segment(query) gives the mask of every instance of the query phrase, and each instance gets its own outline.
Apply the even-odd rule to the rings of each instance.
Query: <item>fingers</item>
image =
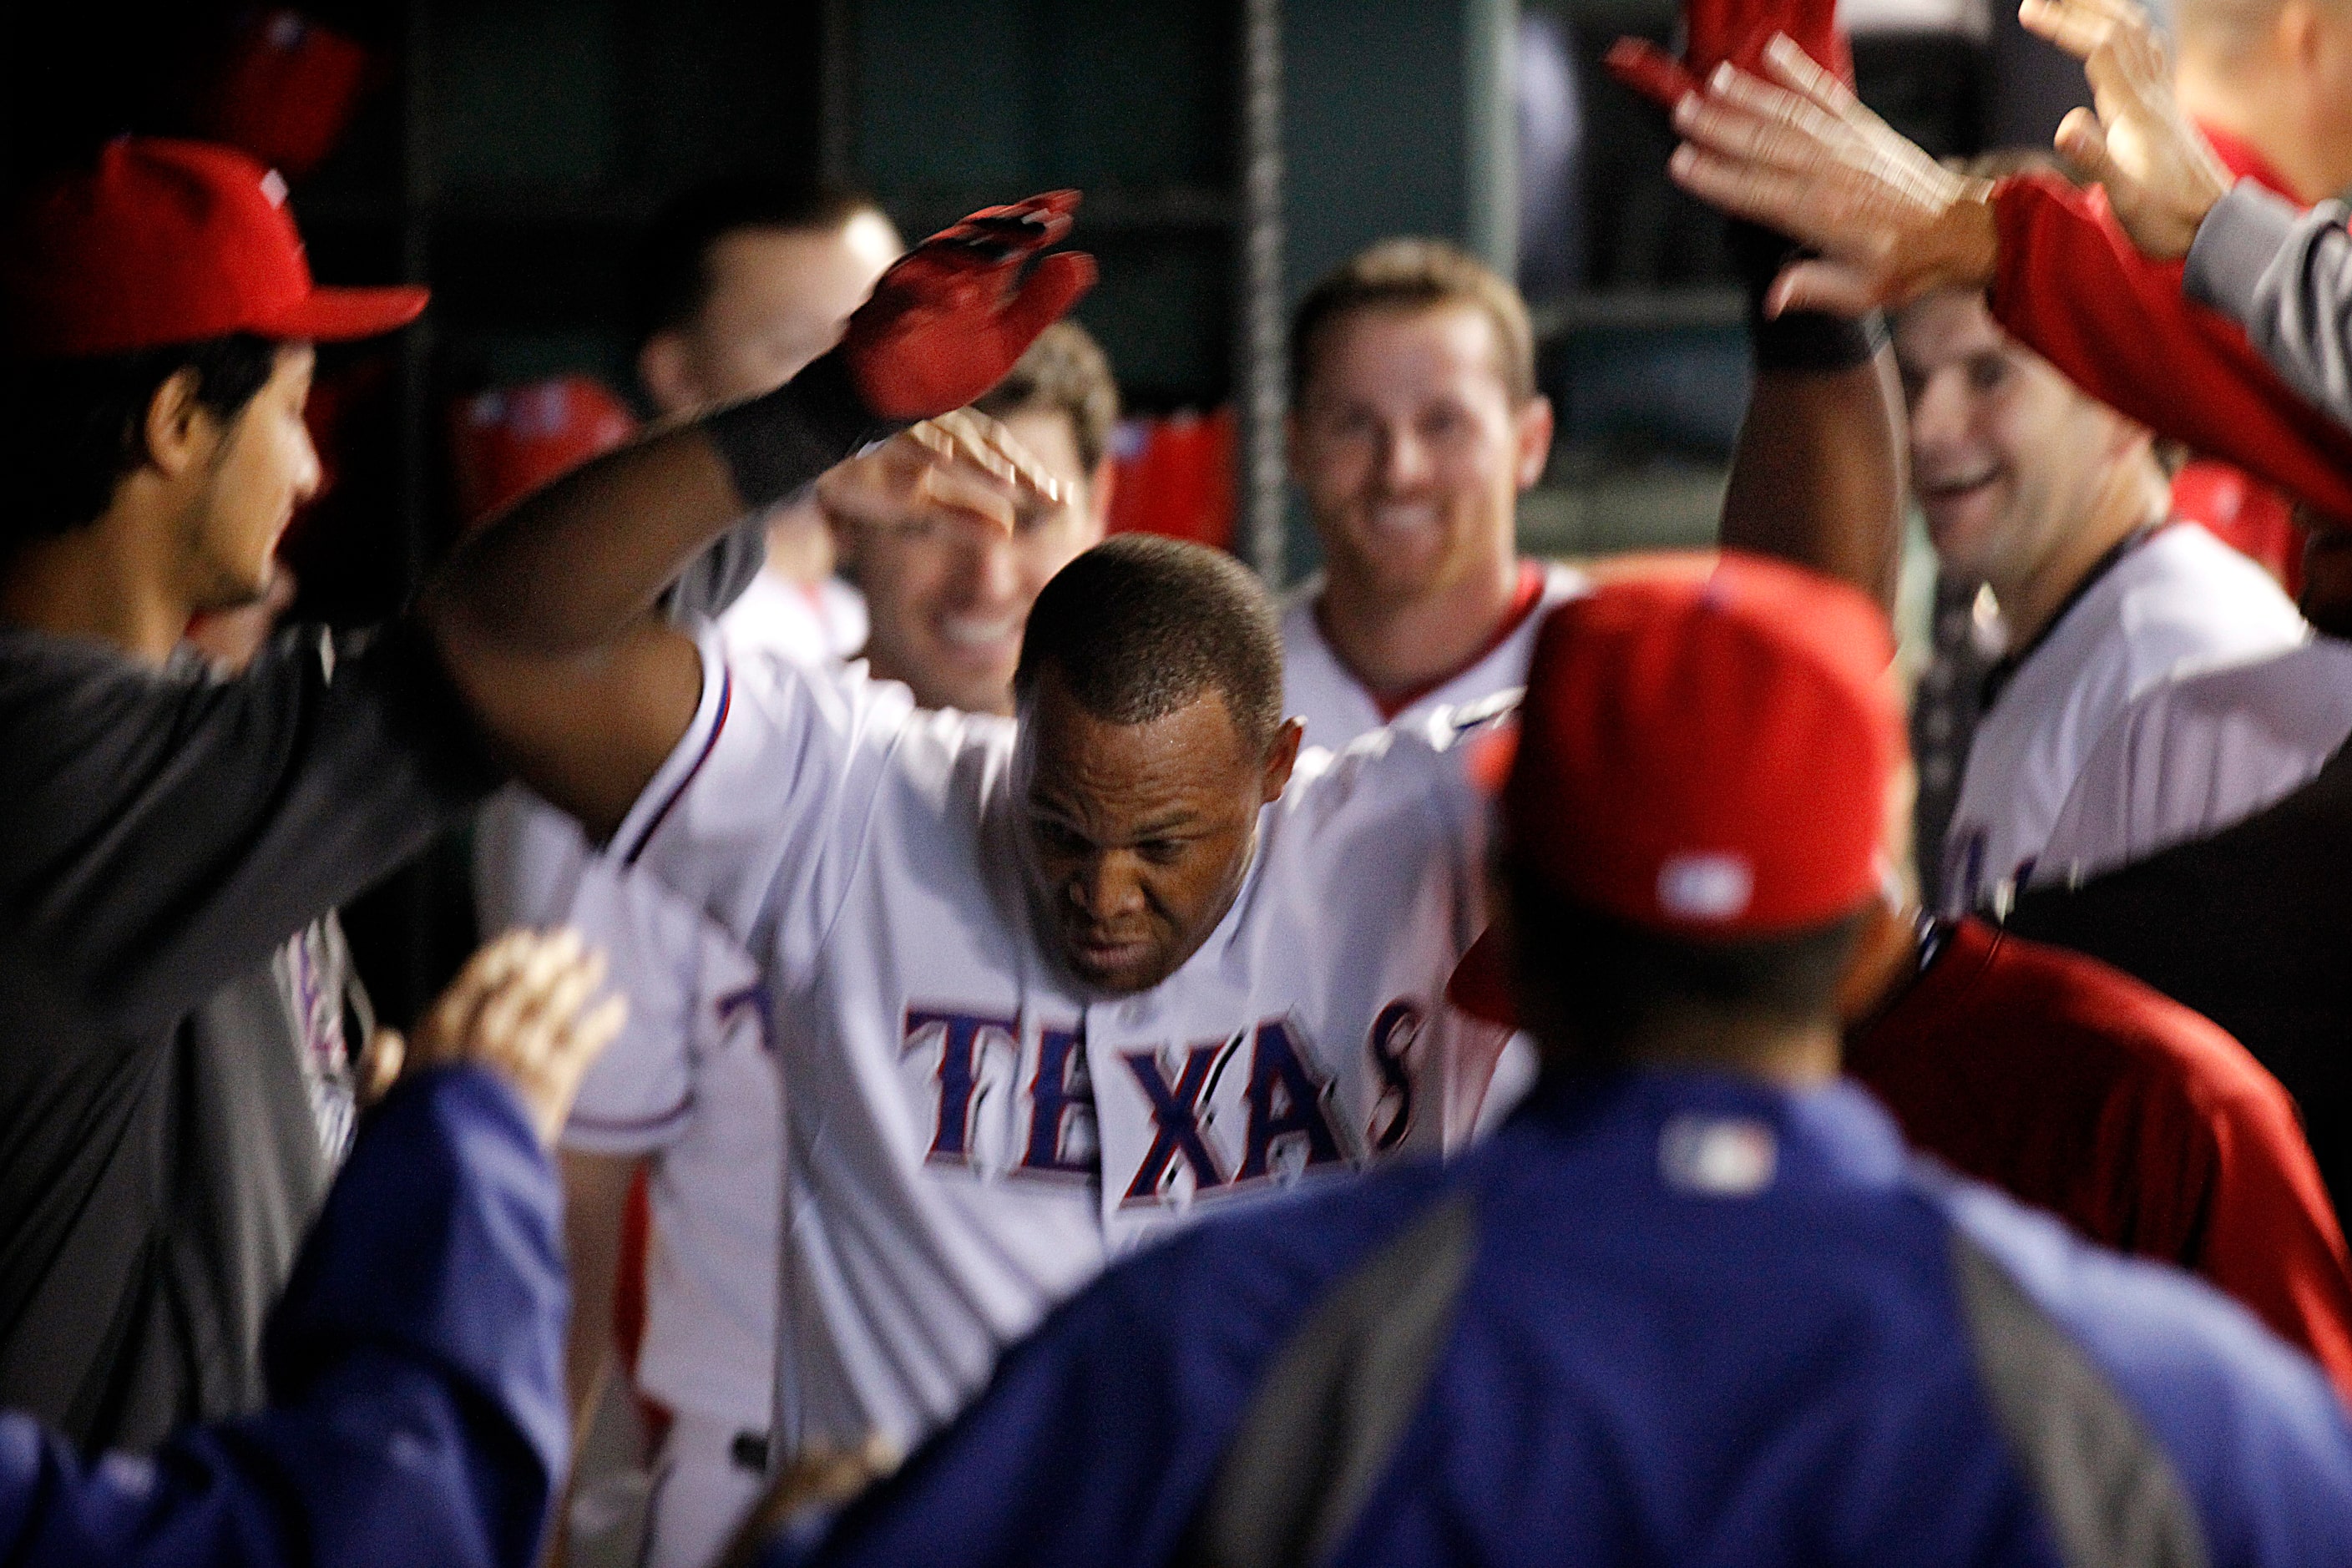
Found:
[[[476,1054],[520,1057],[534,1043],[530,1032],[547,1005],[551,994],[568,985],[583,962],[583,943],[577,932],[564,928],[546,936],[534,936],[523,961],[483,1006],[471,1037]],[[570,1005],[575,1006],[582,996],[573,995]]]
[[[907,433],[936,458],[949,463],[963,463],[977,468],[1013,490],[1028,490],[1054,503],[1061,500],[1062,483],[1003,423],[973,409],[960,409],[912,426]]]
[[[1700,84],[1680,62],[1648,39],[1628,37],[1619,38],[1609,49],[1602,62],[1612,77],[1630,89],[1672,110],[1683,98],[1701,92]]]
[[[400,1031],[381,1026],[373,1032],[362,1052],[358,1069],[357,1097],[362,1107],[373,1106],[383,1099],[399,1079],[406,1063],[406,1042]]]
[[[2104,129],[2096,113],[2087,107],[2077,107],[2068,111],[2053,136],[2054,148],[2093,181],[2110,184],[2113,200],[2113,184],[2129,183],[2115,165],[2107,148]]]
[[[1790,310],[1814,311],[1851,318],[1862,316],[1885,302],[1884,282],[1861,269],[1837,261],[1808,259],[1792,263],[1780,273],[1768,291],[1764,303],[1767,315],[1775,318]]]
[[[1003,314],[1003,328],[1010,338],[1024,345],[1062,316],[1095,285],[1098,273],[1094,258],[1083,252],[1061,252],[1040,258]]]
[[[1811,58],[1806,52],[1784,33],[1776,33],[1765,47],[1762,60],[1776,80],[1832,115],[1843,119],[1857,113],[1870,114],[1840,79]]]
[[[422,1019],[408,1054],[420,1068],[452,1059],[473,1031],[483,1005],[523,961],[537,939],[530,931],[513,930],[478,950]]]
[[[1706,94],[1685,97],[1672,113],[1675,128],[1689,142],[1728,157],[1784,171],[1809,173],[1839,161],[1836,147],[1846,139],[1839,123],[1818,106],[1727,66],[1718,68]]]
[[[2079,58],[2085,58],[2107,40],[2118,21],[2127,15],[2125,8],[2107,0],[2022,0],[2018,14],[2022,27]]]

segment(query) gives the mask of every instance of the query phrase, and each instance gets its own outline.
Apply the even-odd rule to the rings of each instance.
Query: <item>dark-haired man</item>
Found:
[[[952,1413],[985,1376],[998,1351],[1118,1252],[1185,1216],[1394,1150],[1434,1149],[1479,1087],[1448,1082],[1453,1029],[1438,992],[1479,915],[1480,818],[1444,721],[1394,734],[1388,748],[1294,773],[1299,730],[1282,717],[1281,659],[1271,605],[1248,573],[1217,552],[1137,535],[1102,544],[1062,570],[1031,609],[1015,689],[1018,719],[920,710],[898,684],[730,654],[707,637],[699,652],[649,616],[570,668],[650,717],[657,695],[667,754],[554,733],[524,695],[543,680],[515,645],[531,621],[454,602],[470,572],[453,575],[438,614],[486,719],[551,761],[536,782],[613,834],[614,853],[679,894],[761,958],[763,1010],[783,1089],[787,1228],[775,1441],[789,1455],[814,1444],[909,1443]],[[537,546],[526,514],[481,541],[527,562]],[[654,654],[687,660],[677,679],[656,674]]]
[[[1902,748],[1885,621],[1860,594],[1773,563],[1734,555],[1649,570],[1552,611],[1537,640],[1520,731],[1501,791],[1507,923],[1458,980],[1467,1001],[1527,1022],[1542,1041],[1546,1075],[1507,1127],[1453,1164],[1418,1163],[1200,1228],[1110,1274],[1007,1357],[993,1385],[956,1425],[852,1505],[814,1552],[772,1546],[767,1561],[1060,1564],[1657,1562],[1776,1563],[2180,1562],[2284,1567],[2352,1553],[2352,1426],[2317,1370],[2194,1280],[2086,1247],[2053,1222],[1911,1158],[1885,1112],[1839,1076],[1838,982],[1875,890],[1885,790]]]
[[[260,1326],[351,1133],[355,1041],[345,1038],[341,943],[320,917],[423,846],[490,777],[422,646],[398,634],[366,644],[308,636],[268,647],[231,682],[175,654],[193,615],[257,602],[268,591],[276,540],[320,472],[302,419],[315,339],[362,336],[402,325],[424,307],[423,291],[312,289],[277,175],[223,148],[131,139],[37,195],[7,242],[1,436],[12,489],[0,552],[0,718],[9,810],[0,841],[0,943],[17,973],[0,1007],[0,1403],[33,1410],[80,1442],[145,1447],[184,1420],[235,1415],[258,1403]]]

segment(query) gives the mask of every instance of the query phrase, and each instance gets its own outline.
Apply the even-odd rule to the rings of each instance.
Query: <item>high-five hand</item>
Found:
[[[617,994],[583,1011],[606,973],[603,953],[587,949],[577,933],[565,929],[545,933],[518,930],[481,948],[424,1016],[406,1046],[403,1071],[412,1073],[447,1064],[470,1063],[488,1068],[507,1081],[521,1098],[544,1146],[553,1147],[585,1070],[619,1031],[627,1015],[625,999]]]
[[[923,242],[892,267],[851,319],[841,348],[851,379],[866,409],[888,421],[912,421],[949,413],[974,400],[1004,376],[1032,341],[1091,287],[1097,273],[1092,258],[1081,252],[1042,254],[1068,232],[1080,194],[1067,189],[977,212]]]
[[[2115,214],[2138,249],[2155,259],[2175,259],[2186,255],[2205,216],[2231,187],[2231,176],[2186,115],[2174,94],[2166,47],[2144,9],[2133,0],[2024,0],[2018,14],[2023,26],[2084,61],[2095,107],[2072,110],[2055,133],[2056,148],[2105,188]]]
[[[1685,96],[1675,106],[1673,121],[1685,140],[1670,160],[1670,174],[1685,189],[1727,211],[1775,228],[1820,251],[1820,258],[1792,263],[1772,287],[1766,307],[1773,314],[1794,308],[1852,315],[1880,306],[1898,305],[1937,288],[1981,285],[1993,274],[1997,237],[1989,205],[1990,184],[1953,174],[1894,131],[1786,37],[1775,37],[1764,50],[1764,65],[1776,81],[1761,80],[1726,64],[1716,70],[1703,93]]]

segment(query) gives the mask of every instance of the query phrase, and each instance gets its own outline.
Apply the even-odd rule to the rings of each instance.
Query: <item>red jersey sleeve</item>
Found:
[[[2207,1108],[2214,1166],[2208,1221],[2184,1262],[2254,1311],[2275,1332],[2311,1353],[2347,1401],[2352,1403],[2352,1284],[2347,1284],[2346,1244],[2286,1091],[2268,1078]]]
[[[2032,174],[2000,181],[1993,200],[2000,249],[1990,303],[1997,321],[2089,394],[2163,435],[2236,465],[2300,499],[2318,512],[2352,525],[2352,434],[2304,399],[2270,369],[2235,322],[2187,299],[2181,289],[2182,264],[2153,262],[2135,250],[2097,189],[2079,190],[2054,174]]]

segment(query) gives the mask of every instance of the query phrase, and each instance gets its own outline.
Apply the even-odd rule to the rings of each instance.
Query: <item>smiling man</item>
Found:
[[[1009,715],[1013,710],[1013,680],[1028,612],[1045,584],[1069,561],[1104,538],[1115,477],[1108,450],[1119,399],[1108,360],[1092,336],[1075,321],[1048,327],[1004,380],[974,404],[973,410],[996,421],[1056,485],[1056,494],[1026,494],[1010,532],[966,527],[953,510],[902,481],[908,464],[929,469],[935,458],[904,437],[898,445],[835,468],[818,482],[817,497],[838,539],[847,571],[866,596],[870,629],[863,654],[876,677],[905,683],[920,707]]]
[[[1973,737],[1943,855],[1946,912],[2003,905],[2028,879],[2091,748],[2131,698],[2173,671],[2284,650],[2307,635],[2294,605],[2262,570],[2199,529],[2168,526],[2169,490],[2147,431],[2090,397],[1999,327],[1978,292],[1930,293],[1897,317],[1894,340],[1907,403],[1913,484],[1934,547],[1947,573],[1987,583],[2000,608],[2008,650],[1986,680],[1986,710]]]
[[[1532,333],[1525,304],[1512,285],[1458,247],[1433,239],[1392,239],[1369,248],[1317,283],[1292,320],[1290,460],[1323,547],[1324,571],[1294,593],[1283,614],[1286,710],[1303,720],[1308,743],[1336,748],[1382,724],[1445,703],[1477,700],[1521,684],[1538,609],[1581,589],[1577,574],[1517,556],[1516,500],[1542,476],[1554,431],[1552,406],[1536,389]]]

